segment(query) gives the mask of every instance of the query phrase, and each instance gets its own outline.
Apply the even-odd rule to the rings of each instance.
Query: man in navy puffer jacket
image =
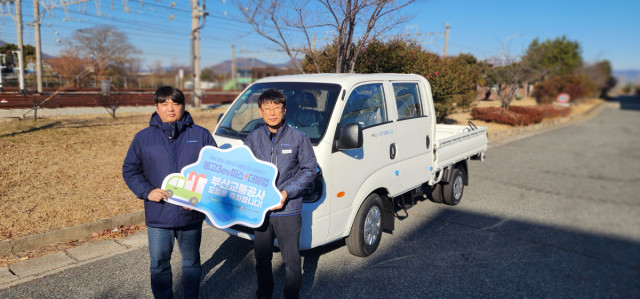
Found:
[[[135,135],[125,158],[122,170],[125,182],[137,197],[144,200],[145,212],[145,221],[148,228],[148,235],[150,258],[151,286],[155,298],[170,298],[174,295],[170,260],[175,238],[177,239],[182,257],[182,279],[185,298],[198,298],[201,272],[200,254],[199,250],[201,241],[202,225],[205,215],[199,212],[168,203],[169,193],[160,188],[165,177],[172,173],[180,173],[183,167],[196,162],[203,147],[208,145],[217,146],[210,132],[202,127],[195,125],[189,113],[185,111],[184,95],[180,90],[169,86],[158,88],[154,96],[156,111],[151,117],[149,126]]]
[[[310,140],[305,134],[287,125],[284,116],[286,112],[286,99],[283,93],[273,88],[262,93],[258,100],[259,112],[266,125],[256,129],[247,136],[245,143],[258,159],[272,163],[277,167],[278,171],[276,186],[281,192],[283,198],[280,206],[273,209],[261,227],[254,230],[254,249],[258,284],[257,297],[271,298],[274,286],[272,274],[272,247],[276,236],[285,265],[286,277],[284,292],[285,298],[298,298],[302,283],[301,262],[299,251],[299,241],[301,229],[302,194],[304,189],[315,177],[317,169],[317,164]]]

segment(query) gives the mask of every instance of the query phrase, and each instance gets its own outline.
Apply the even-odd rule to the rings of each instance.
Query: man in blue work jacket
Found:
[[[310,140],[305,134],[287,125],[284,118],[286,111],[286,99],[283,93],[273,88],[262,93],[258,100],[259,112],[266,125],[257,128],[247,136],[245,143],[258,159],[272,163],[278,168],[278,175],[275,183],[282,195],[281,205],[271,210],[269,215],[262,226],[254,230],[254,248],[258,286],[256,293],[257,298],[271,298],[274,286],[271,261],[273,254],[274,237],[277,238],[284,263],[286,272],[286,281],[284,289],[284,298],[298,298],[302,283],[301,259],[299,252],[299,241],[301,229],[302,194],[304,189],[315,177],[317,164]]]
[[[126,155],[122,169],[125,182],[137,197],[144,200],[145,212],[145,220],[148,232],[150,260],[151,288],[155,298],[173,298],[173,285],[170,261],[175,239],[177,239],[182,258],[182,279],[185,298],[198,298],[199,288],[201,274],[200,249],[203,222],[205,215],[199,212],[168,203],[169,193],[160,188],[165,177],[172,173],[180,173],[183,167],[198,161],[200,151],[205,145],[217,146],[210,132],[202,127],[195,125],[191,116],[185,109],[185,101],[183,93],[178,89],[168,86],[158,88],[154,96],[156,110],[151,117],[149,126],[136,134]]]

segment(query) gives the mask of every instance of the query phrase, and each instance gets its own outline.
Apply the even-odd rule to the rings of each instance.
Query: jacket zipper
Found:
[[[277,169],[277,152],[275,152],[277,138],[277,134],[275,138],[276,139],[271,142],[272,143],[271,154],[271,161],[276,167]],[[274,155],[275,157],[275,163],[274,160]]]

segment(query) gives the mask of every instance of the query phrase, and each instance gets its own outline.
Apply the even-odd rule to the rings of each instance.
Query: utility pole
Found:
[[[37,92],[41,94],[43,90],[42,81],[42,69],[41,48],[40,25],[39,4],[39,0],[33,0],[34,20],[35,41],[36,69]]]
[[[192,107],[200,108],[201,104],[202,94],[200,83],[200,30],[205,26],[204,19],[208,14],[205,10],[205,3],[201,8],[199,5],[199,0],[191,0],[192,26],[192,31],[191,36],[192,45],[191,49],[192,55],[193,81],[193,94]],[[203,18],[203,23],[200,27],[200,18]]]
[[[445,23],[445,38],[444,53],[444,57],[447,57],[448,49],[449,33],[450,25],[447,23]]]
[[[315,56],[316,48],[316,35],[314,32],[312,36],[313,37],[312,42],[312,54],[313,52]]]
[[[19,92],[24,94],[24,75],[23,52],[24,54],[23,47],[23,34],[22,13],[21,0],[16,0],[16,16],[17,38],[19,53],[18,52],[19,58]]]
[[[3,90],[2,75],[2,69],[4,64],[4,60],[5,54],[0,54],[0,92],[4,91]]]

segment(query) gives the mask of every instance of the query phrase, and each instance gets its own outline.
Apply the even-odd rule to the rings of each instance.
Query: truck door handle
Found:
[[[396,147],[395,143],[392,143],[390,146],[390,157],[391,159],[395,159],[396,155]]]
[[[428,134],[426,137],[426,148],[429,149],[430,145],[430,138]]]

